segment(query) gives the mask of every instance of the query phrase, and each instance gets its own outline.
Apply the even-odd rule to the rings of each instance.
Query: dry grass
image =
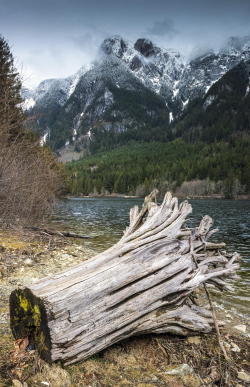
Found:
[[[165,335],[157,336],[151,336],[134,338],[114,346],[83,362],[63,369],[58,365],[49,366],[38,358],[36,354],[27,352],[26,358],[22,358],[18,361],[12,361],[9,342],[4,351],[9,350],[8,357],[0,361],[0,368],[6,386],[10,385],[11,379],[15,378],[27,383],[31,387],[41,387],[45,381],[51,387],[77,387],[86,386],[97,387],[148,386],[190,387],[209,386],[236,386],[239,381],[237,381],[237,373],[241,368],[249,372],[249,362],[247,362],[249,347],[245,339],[238,336],[227,336],[227,342],[234,341],[242,350],[238,353],[230,352],[231,362],[225,362],[221,356],[215,335],[202,336],[199,344],[189,344],[187,340]],[[171,376],[166,373],[169,369],[184,363],[189,364],[194,370],[193,374],[182,376]],[[22,366],[23,372],[19,374]]]

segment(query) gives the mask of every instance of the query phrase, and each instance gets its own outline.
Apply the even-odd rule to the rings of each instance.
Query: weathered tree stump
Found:
[[[157,205],[153,200],[157,192],[153,191],[145,200],[141,210],[136,206],[130,210],[130,224],[120,241],[104,252],[83,263],[52,277],[45,278],[27,288],[14,290],[10,297],[10,307],[11,327],[15,338],[28,337],[30,342],[35,344],[42,358],[48,361],[61,361],[66,365],[82,360],[127,337],[148,333],[163,333],[167,332],[179,335],[185,335],[210,332],[213,326],[211,312],[198,306],[195,301],[194,292],[202,283],[212,284],[222,290],[227,288],[226,280],[232,280],[239,265],[235,261],[239,258],[238,254],[227,254],[223,249],[225,243],[212,243],[207,240],[217,230],[210,230],[213,222],[209,216],[203,217],[198,227],[192,229],[185,226],[185,220],[192,210],[191,205],[186,201],[179,205],[177,199],[167,193],[161,205]]]

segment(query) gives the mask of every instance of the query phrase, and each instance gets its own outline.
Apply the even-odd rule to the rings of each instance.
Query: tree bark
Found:
[[[161,205],[157,205],[153,200],[157,191],[153,191],[145,200],[141,210],[136,206],[130,210],[130,223],[119,242],[104,252],[83,263],[52,277],[45,278],[27,288],[14,290],[10,297],[11,328],[15,338],[28,337],[30,342],[35,344],[42,358],[48,361],[58,361],[69,364],[82,360],[121,340],[134,335],[149,333],[171,333],[179,335],[185,335],[210,332],[213,325],[211,311],[199,307],[195,301],[194,292],[202,284],[206,283],[222,289],[228,288],[227,282],[232,280],[238,267],[238,253],[228,254],[223,250],[225,243],[213,243],[208,241],[209,237],[218,230],[210,230],[213,222],[209,216],[204,216],[197,228],[186,228],[185,222],[192,209],[190,204],[186,201],[178,205],[178,200],[167,193]]]

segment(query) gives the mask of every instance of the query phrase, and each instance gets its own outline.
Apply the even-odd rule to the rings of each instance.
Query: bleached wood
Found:
[[[125,338],[135,335],[147,333],[162,333],[166,332],[182,335],[208,333],[212,328],[212,319],[211,312],[194,304],[193,292],[205,282],[220,289],[227,288],[227,281],[233,279],[239,264],[234,262],[239,259],[237,254],[228,254],[223,250],[226,244],[208,242],[208,238],[217,230],[211,230],[213,222],[209,216],[203,217],[198,227],[193,229],[185,227],[185,222],[192,209],[190,204],[185,201],[179,205],[177,200],[168,192],[160,206],[153,201],[157,192],[153,191],[145,200],[141,210],[135,207],[130,212],[130,223],[121,239],[114,246],[89,260],[54,276],[45,278],[25,289],[17,290],[12,293],[10,300],[11,326],[16,339],[26,335],[35,342],[42,357],[50,361],[61,361],[67,365],[84,359]],[[28,307],[26,312],[19,306],[22,298],[28,301]],[[35,316],[34,305],[38,305],[40,312],[40,320]],[[26,326],[34,324],[33,330]],[[194,263],[194,255],[198,266]]]

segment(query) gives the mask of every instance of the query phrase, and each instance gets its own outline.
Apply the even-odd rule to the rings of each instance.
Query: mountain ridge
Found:
[[[204,97],[210,88],[230,70],[243,60],[250,59],[250,38],[233,38],[221,49],[217,52],[209,52],[186,63],[181,54],[173,50],[162,49],[147,39],[140,38],[133,44],[116,35],[104,40],[101,45],[99,58],[95,63],[71,76],[65,79],[55,79],[42,81],[34,92],[26,92],[26,105],[29,115],[38,117],[35,128],[41,136],[45,136],[50,145],[56,150],[71,144],[81,148],[87,146],[96,136],[103,139],[108,135],[120,133],[125,137],[125,131],[133,139],[137,130],[136,138],[143,141],[144,131],[148,125],[153,129],[159,126],[159,138],[168,139],[168,129],[171,123],[178,120],[195,99]],[[154,108],[150,109],[151,104]]]

